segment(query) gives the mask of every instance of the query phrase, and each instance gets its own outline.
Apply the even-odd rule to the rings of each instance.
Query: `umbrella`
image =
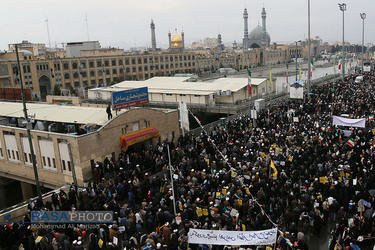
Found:
[[[369,209],[365,211],[363,215],[365,216],[363,217],[370,218],[374,215],[375,211],[375,210],[371,209]]]
[[[368,191],[371,196],[375,196],[375,189],[372,189]]]

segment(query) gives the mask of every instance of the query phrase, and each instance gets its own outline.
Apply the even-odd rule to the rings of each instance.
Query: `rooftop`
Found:
[[[248,78],[221,78],[212,82],[188,82],[189,77],[154,77],[145,81],[124,81],[107,88],[99,88],[89,90],[91,91],[104,91],[113,92],[126,90],[144,87],[148,87],[148,92],[151,94],[155,93],[178,94],[207,95],[216,93],[217,90],[231,90],[232,92],[236,92],[247,86],[248,82]],[[252,78],[252,85],[258,86],[263,82],[267,80],[266,78]]]
[[[105,108],[92,108],[86,107],[68,106],[58,105],[40,104],[28,103],[27,106],[28,111],[28,115],[35,115],[35,120],[43,121],[47,121],[77,124],[96,124],[101,126],[105,124],[108,120],[107,114]],[[20,118],[24,117],[23,107],[22,103],[10,102],[0,102],[0,116],[5,117],[11,117]]]

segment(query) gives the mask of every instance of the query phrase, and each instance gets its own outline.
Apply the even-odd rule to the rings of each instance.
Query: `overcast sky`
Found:
[[[271,42],[291,42],[307,38],[307,0],[202,0],[67,0],[63,1],[53,0],[2,0],[0,7],[0,50],[8,49],[8,44],[27,40],[34,43],[45,43],[48,47],[48,38],[46,22],[46,16],[48,21],[51,44],[54,48],[56,42],[60,48],[62,42],[84,41],[88,40],[85,18],[87,13],[89,36],[90,40],[98,40],[103,47],[110,46],[124,48],[136,46],[150,47],[150,21],[152,17],[156,26],[156,36],[157,46],[164,48],[168,45],[168,29],[174,34],[176,27],[179,34],[184,29],[186,46],[205,37],[215,37],[221,32],[223,43],[230,43],[234,40],[241,43],[243,36],[243,11],[246,5],[248,10],[249,20],[249,33],[261,20],[261,11],[264,4],[267,14],[267,30],[271,37]],[[342,41],[342,13],[338,6],[338,2],[333,0],[311,0],[311,37],[319,36],[325,41],[329,42]],[[369,25],[375,21],[375,0],[346,0],[347,8],[345,15],[345,41],[361,44],[362,34],[362,20],[360,16],[360,12],[366,12],[367,16],[365,23],[365,43],[375,42],[375,34]]]

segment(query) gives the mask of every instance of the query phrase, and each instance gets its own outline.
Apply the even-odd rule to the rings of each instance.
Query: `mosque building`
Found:
[[[244,28],[243,49],[245,50],[251,48],[266,48],[270,46],[270,43],[271,39],[269,34],[266,30],[266,12],[264,7],[263,7],[261,15],[262,19],[262,27],[258,24],[250,33],[249,35],[248,30],[248,13],[246,8],[245,7],[243,15],[244,21]]]
[[[185,47],[184,36],[184,32],[182,29],[181,33],[181,37],[177,32],[177,28],[176,30],[176,34],[171,38],[171,34],[170,30],[168,33],[169,43],[169,50],[174,51],[183,51]]]

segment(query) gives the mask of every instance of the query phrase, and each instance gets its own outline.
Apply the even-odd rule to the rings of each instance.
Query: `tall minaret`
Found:
[[[220,52],[222,49],[222,37],[220,33],[219,32],[217,39],[217,47]]]
[[[152,19],[151,20],[151,25],[150,23],[151,31],[151,41],[152,49],[156,49],[156,42],[155,29],[155,25]]]
[[[261,15],[262,19],[262,39],[261,43],[263,48],[267,47],[268,45],[267,37],[266,32],[266,12],[264,7],[263,7]]]
[[[182,29],[181,33],[182,41],[182,47],[185,48],[184,36],[184,32]]]
[[[243,48],[246,49],[248,48],[248,43],[247,45],[248,39],[248,13],[246,8],[245,7],[243,15],[244,21],[244,35],[243,44]]]
[[[169,41],[169,48],[172,48],[171,39],[171,34],[170,29],[168,33]]]

